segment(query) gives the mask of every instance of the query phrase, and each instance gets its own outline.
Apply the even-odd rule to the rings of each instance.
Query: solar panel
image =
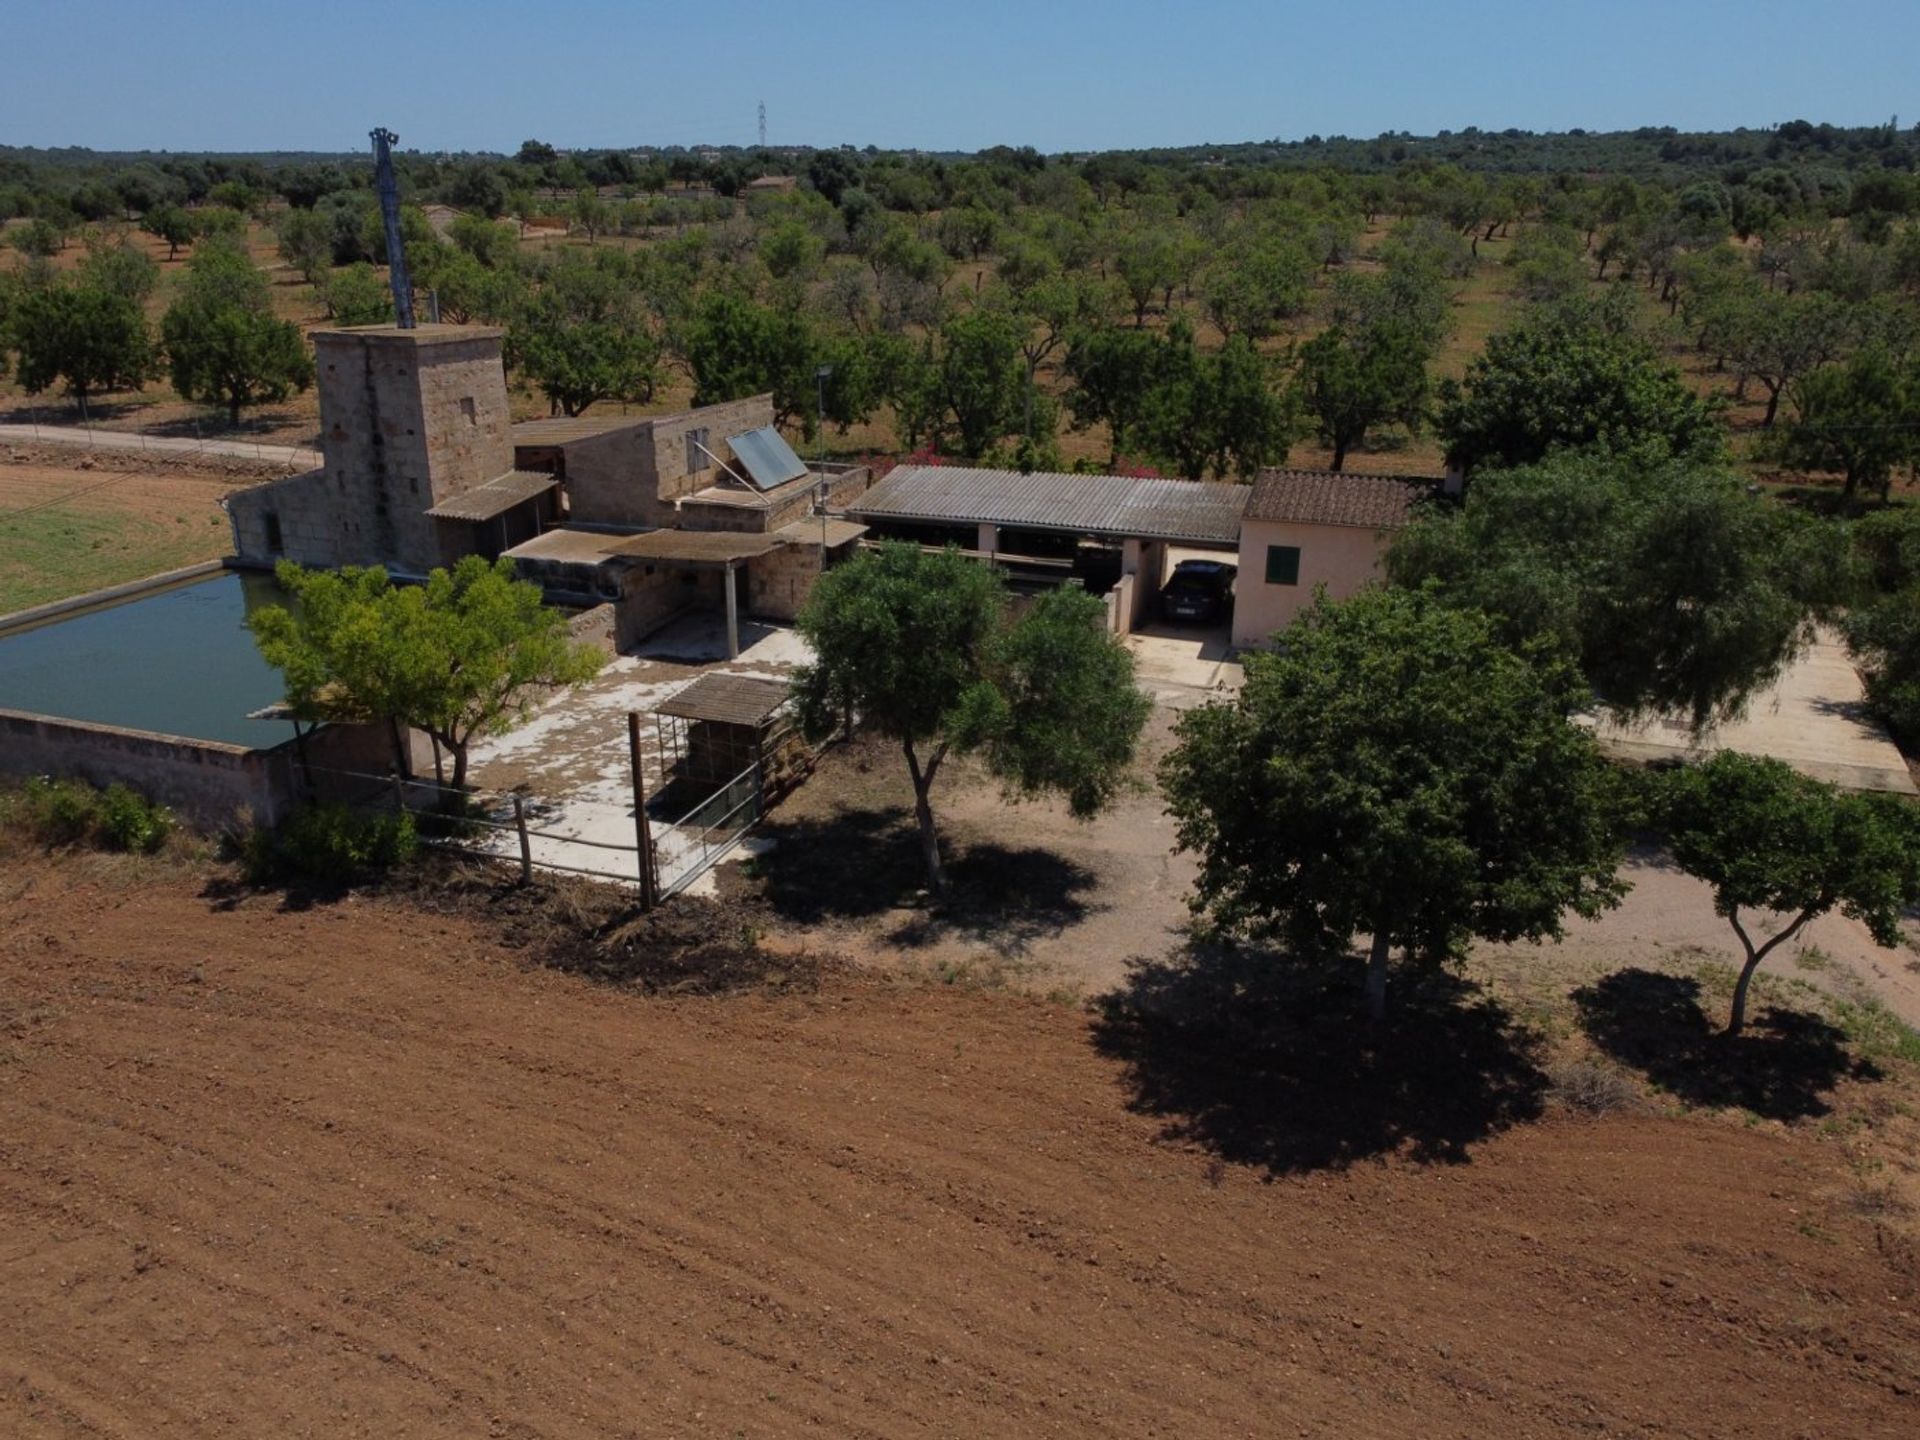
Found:
[[[767,490],[807,475],[807,467],[775,427],[768,426],[729,438],[727,442],[757,488]]]

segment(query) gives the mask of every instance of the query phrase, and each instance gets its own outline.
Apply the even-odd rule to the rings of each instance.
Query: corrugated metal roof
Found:
[[[728,438],[727,443],[756,486],[763,492],[807,475],[807,468],[776,428],[770,425]]]
[[[847,508],[848,513],[866,520],[896,520],[959,524],[982,523],[1083,534],[1233,544],[1249,492],[1243,485],[1182,480],[930,466],[898,468]]]
[[[493,519],[518,505],[555,487],[559,482],[553,474],[515,470],[475,488],[453,495],[424,512],[434,518],[473,522],[481,522]]]
[[[1417,503],[1433,494],[1441,483],[1436,479],[1326,471],[1266,469],[1256,479],[1245,514],[1249,520],[1386,529],[1406,526]]]
[[[608,553],[652,561],[694,564],[720,564],[756,558],[777,548],[781,541],[769,534],[719,531],[697,531],[662,529],[623,539],[609,548]]]
[[[686,719],[754,727],[761,725],[787,702],[789,690],[786,682],[767,678],[719,673],[711,673],[702,676],[655,708],[655,714]]]

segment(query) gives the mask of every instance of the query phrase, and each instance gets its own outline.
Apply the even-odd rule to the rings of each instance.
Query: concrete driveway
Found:
[[[1125,640],[1135,657],[1137,682],[1164,707],[1181,710],[1237,693],[1243,677],[1242,667],[1231,656],[1226,627],[1185,627],[1156,622],[1133,632]]]
[[[1751,702],[1744,716],[1696,738],[1680,720],[1664,717],[1631,726],[1604,720],[1594,727],[1603,748],[1618,757],[1641,761],[1697,759],[1724,749],[1778,758],[1809,776],[1847,788],[1913,795],[1918,792],[1904,758],[1883,729],[1867,714],[1863,684],[1839,635],[1824,629],[1814,644],[1785,670],[1777,682]]]

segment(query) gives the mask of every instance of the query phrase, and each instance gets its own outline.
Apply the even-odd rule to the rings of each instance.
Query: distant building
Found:
[[[797,188],[798,182],[796,177],[789,175],[778,176],[771,175],[759,177],[746,183],[742,188],[744,193],[751,194],[781,193],[790,192]]]

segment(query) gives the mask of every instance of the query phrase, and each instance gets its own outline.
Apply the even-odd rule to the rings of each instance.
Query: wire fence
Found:
[[[764,815],[763,771],[758,760],[706,793],[692,807],[670,818],[656,819],[648,809],[658,809],[672,787],[660,791],[650,806],[636,788],[636,805],[622,806],[606,801],[554,802],[516,792],[490,792],[458,788],[434,778],[310,765],[301,767],[311,790],[316,779],[327,780],[327,797],[362,809],[384,808],[421,816],[420,843],[483,860],[516,862],[525,882],[537,868],[638,887],[644,903],[655,903],[680,893],[732,850]],[[590,829],[604,832],[619,825],[633,825],[634,840],[614,840],[583,832]],[[542,819],[570,817],[570,824],[541,824]]]

